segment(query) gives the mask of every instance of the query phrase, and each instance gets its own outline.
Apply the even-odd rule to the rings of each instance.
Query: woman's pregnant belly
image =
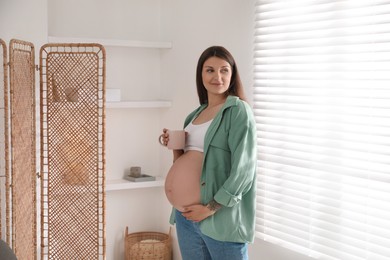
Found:
[[[200,179],[202,167],[203,154],[202,152],[194,151],[190,150],[185,153],[179,157],[171,167],[167,175],[165,183],[165,192],[168,199],[172,206],[179,210],[179,211],[183,211],[183,207],[187,206],[200,203]]]

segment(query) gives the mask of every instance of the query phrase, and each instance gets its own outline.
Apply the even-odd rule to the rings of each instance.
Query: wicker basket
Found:
[[[126,227],[125,238],[125,260],[170,260],[172,259],[171,232],[171,228],[168,234],[161,233],[157,232],[139,232],[128,234],[128,227]]]

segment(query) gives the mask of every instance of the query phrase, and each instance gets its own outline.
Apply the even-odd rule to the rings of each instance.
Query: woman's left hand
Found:
[[[206,205],[198,204],[194,204],[196,205],[193,205],[185,207],[183,212],[182,213],[183,216],[188,220],[195,222],[199,222],[214,214],[215,212],[210,210]]]

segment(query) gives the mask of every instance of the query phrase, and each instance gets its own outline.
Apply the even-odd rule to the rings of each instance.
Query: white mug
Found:
[[[184,130],[168,130],[167,132],[169,136],[169,140],[166,146],[168,147],[166,148],[173,150],[177,150],[184,149],[185,145],[185,141],[186,135]],[[159,136],[159,142],[160,144],[165,146],[162,139],[164,134],[163,134]]]

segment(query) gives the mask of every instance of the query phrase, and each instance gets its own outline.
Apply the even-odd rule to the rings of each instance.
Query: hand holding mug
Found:
[[[179,150],[184,149],[185,145],[185,142],[186,134],[184,130],[169,130],[165,128],[163,130],[163,135],[162,133],[159,137],[159,143],[164,146],[165,146],[169,149],[174,150]]]

